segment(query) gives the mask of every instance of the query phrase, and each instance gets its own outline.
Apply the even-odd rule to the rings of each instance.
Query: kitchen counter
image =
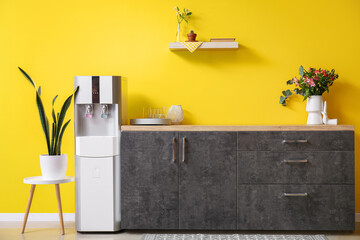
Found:
[[[355,227],[354,210],[355,212],[354,126],[344,125],[329,125],[233,126],[178,125],[158,126],[130,125],[122,127],[120,148],[121,154],[121,226],[123,230],[131,229],[162,230],[256,230],[328,231],[353,231]]]
[[[164,125],[160,126],[152,125],[125,125],[121,126],[121,131],[354,131],[354,125],[265,125],[261,126],[241,125],[228,126],[224,125]]]

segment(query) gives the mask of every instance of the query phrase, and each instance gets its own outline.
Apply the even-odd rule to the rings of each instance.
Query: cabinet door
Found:
[[[236,201],[237,197],[236,184],[236,172],[237,132],[179,132],[180,150],[180,191],[179,195],[180,217],[180,229],[203,229],[214,230],[237,229],[237,210]],[[185,138],[185,147],[183,144]]]
[[[178,152],[177,141],[175,143],[175,151],[174,151],[173,139],[177,139],[178,133],[174,132],[121,132],[121,139],[121,225],[122,229],[178,229],[179,225],[178,185],[179,183]],[[172,160],[175,155],[175,162]]]

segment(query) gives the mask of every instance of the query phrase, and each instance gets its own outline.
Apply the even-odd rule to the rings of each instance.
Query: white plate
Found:
[[[130,119],[130,125],[169,125],[171,124],[171,120],[169,119],[150,118],[149,118],[141,118],[137,119]]]

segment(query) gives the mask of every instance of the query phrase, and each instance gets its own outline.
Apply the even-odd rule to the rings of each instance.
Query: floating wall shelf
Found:
[[[233,50],[238,49],[238,42],[203,42],[201,46],[197,49],[200,50]],[[173,51],[183,51],[188,49],[180,42],[172,42],[170,43],[169,44],[169,49]]]

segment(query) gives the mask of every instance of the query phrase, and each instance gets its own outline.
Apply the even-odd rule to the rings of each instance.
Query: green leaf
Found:
[[[79,86],[77,86],[74,91],[73,93],[74,95],[74,99],[76,97],[79,90]]]
[[[285,102],[286,98],[287,97],[281,96],[280,97],[280,101],[278,102],[284,106],[286,106],[286,100]]]
[[[283,95],[286,97],[288,97],[292,95],[292,93],[289,89],[285,91],[282,91]]]
[[[58,149],[57,153],[59,154],[57,155],[61,155],[61,147],[63,135],[65,130],[69,123],[70,123],[71,119],[66,122],[61,130],[61,132],[59,138],[59,142],[58,146],[57,150]]]
[[[56,123],[57,121],[55,114],[54,107],[52,110],[52,114],[53,122]]]
[[[287,97],[292,95],[292,93],[289,89],[287,90],[286,90],[284,95],[287,96]]]
[[[63,122],[67,111],[71,103],[72,95],[70,95],[65,101],[61,109],[60,114],[58,118],[57,125],[56,137],[55,142],[55,148],[58,149],[58,145],[59,139],[60,130],[62,127]]]
[[[309,97],[310,95],[310,90],[308,87],[306,90],[305,88],[304,99],[305,99]]]
[[[53,99],[52,104],[53,107],[58,96],[57,94]]]
[[[285,83],[288,85],[292,85],[293,84],[293,80],[291,80],[293,79],[289,80]]]
[[[79,89],[79,87],[78,87],[74,90],[73,94],[68,97],[65,101],[61,109],[60,114],[58,113],[56,129],[55,147],[55,148],[59,150],[56,152],[60,152],[59,145],[58,147],[59,139],[60,130],[62,127],[62,125],[67,111],[71,103],[72,97],[74,95],[76,95]]]
[[[53,121],[52,127],[52,131],[51,142],[50,150],[51,148],[51,154],[49,155],[55,155],[54,149],[55,135],[55,131],[56,125]]]
[[[61,109],[58,122],[59,128],[61,128],[67,111],[71,103],[72,97],[74,95],[70,95],[65,101]]]
[[[48,148],[50,148],[50,136],[49,123],[48,119],[46,115],[45,113],[45,116],[46,130],[48,134],[47,135],[47,145],[49,145]],[[51,154],[50,152],[49,155]],[[51,149],[50,150],[51,152]]]
[[[24,70],[19,67],[18,66],[19,69],[22,73],[29,81],[33,86],[36,90],[36,84],[35,83],[31,78]]]
[[[44,109],[44,107],[40,96],[37,91],[36,94],[36,99],[39,115],[40,119],[44,134],[45,134],[46,141],[48,150],[48,153],[51,154],[50,149],[50,140],[48,128],[48,122]]]
[[[38,91],[38,92],[41,97],[41,86],[39,86]]]
[[[299,73],[302,78],[304,75],[304,69],[302,65],[301,65],[299,69]]]

